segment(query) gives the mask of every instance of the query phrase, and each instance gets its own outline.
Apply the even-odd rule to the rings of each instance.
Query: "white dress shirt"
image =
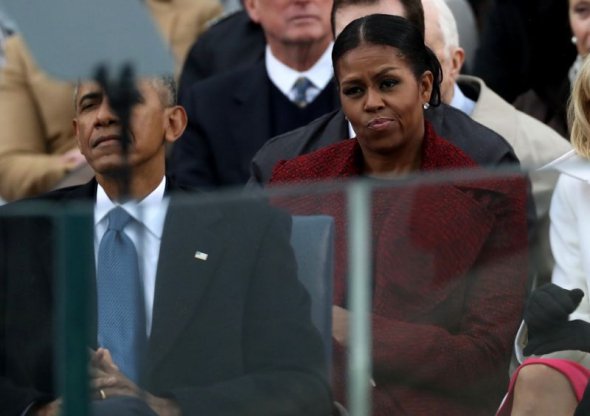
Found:
[[[470,116],[471,116],[475,108],[475,101],[472,100],[464,95],[456,83],[454,85],[454,93],[453,98],[450,104],[453,107],[461,111]]]
[[[98,184],[94,217],[95,235],[94,239],[95,261],[97,261],[99,244],[107,229],[108,223],[107,214],[114,208],[119,205],[135,219],[126,226],[123,231],[133,242],[137,250],[139,262],[139,268],[143,284],[144,297],[146,312],[146,333],[149,338],[151,331],[156,275],[162,234],[169,201],[164,195],[166,180],[164,177],[158,187],[140,202],[130,201],[120,204],[112,202],[102,187]]]
[[[305,77],[309,79],[313,85],[307,91],[307,101],[311,103],[327,85],[333,77],[333,71],[331,59],[331,55],[333,43],[330,43],[318,61],[309,69],[303,72],[296,71],[278,60],[272,53],[268,44],[265,53],[265,64],[268,75],[272,83],[286,96],[292,101],[295,99],[295,93],[293,87],[297,79],[301,77]]]

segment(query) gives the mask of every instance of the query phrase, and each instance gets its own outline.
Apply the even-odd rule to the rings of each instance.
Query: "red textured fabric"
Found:
[[[373,287],[373,377],[377,385],[373,390],[373,415],[494,415],[508,384],[508,365],[512,344],[522,313],[527,277],[526,182],[516,175],[510,178],[431,183],[419,186],[419,178],[394,182],[391,188],[374,190],[372,196]],[[362,156],[357,140],[351,139],[276,165],[270,184],[353,178],[362,172]],[[277,199],[275,203],[299,215],[324,214],[334,216],[336,231],[334,304],[346,307],[347,246],[345,197],[340,191]],[[436,135],[426,122],[421,171],[476,168],[476,164],[458,148]],[[336,400],[344,402],[346,357],[344,348],[335,342],[333,386]]]

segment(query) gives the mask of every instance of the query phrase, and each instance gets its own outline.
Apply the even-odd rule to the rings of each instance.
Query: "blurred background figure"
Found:
[[[3,10],[0,5],[0,68],[4,67],[5,62],[4,45],[5,42],[8,37],[15,33],[16,27],[14,23],[7,15]]]
[[[547,236],[549,221],[548,215],[550,200],[557,178],[556,174],[549,172],[535,172],[539,167],[543,166],[569,151],[571,148],[568,141],[548,126],[519,110],[503,99],[487,86],[483,80],[473,76],[461,75],[465,54],[459,43],[456,21],[445,0],[422,0],[425,15],[426,43],[435,53],[440,61],[443,72],[443,80],[441,86],[442,101],[462,111],[480,123],[501,135],[511,144],[523,168],[530,173],[538,223],[534,241],[534,246],[538,252],[534,260],[537,281],[546,282],[550,279],[552,265],[551,256]]]
[[[550,60],[545,59],[548,46],[539,46],[539,53],[544,53],[544,57],[535,71],[537,77],[542,78],[538,80],[538,84],[534,84],[531,89],[516,99],[514,105],[549,125],[565,137],[569,137],[566,111],[568,98],[577,73],[581,65],[582,59],[586,57],[590,48],[590,4],[585,0],[570,0],[568,12],[570,32],[563,36],[570,41],[569,45],[560,37],[565,45],[559,45],[563,51],[571,51],[573,45],[578,56],[568,56],[563,65],[567,68],[560,68],[559,78],[552,79],[551,71],[544,75],[546,69],[539,69],[548,66],[548,70],[558,67],[561,58],[559,55]],[[551,21],[552,26],[559,28],[559,21]],[[566,5],[560,0],[561,11]]]
[[[13,24],[11,20],[7,16],[4,12],[0,6],[0,70],[4,67],[5,63],[5,59],[4,46],[6,39],[14,33],[15,29]],[[5,202],[0,195],[0,206]]]
[[[180,76],[179,95],[181,99],[192,85],[211,76],[234,70],[241,67],[247,67],[264,60],[266,42],[264,32],[260,24],[252,20],[246,10],[240,10],[216,21],[204,32],[190,49]]]
[[[242,9],[242,2],[239,0],[221,0],[221,4],[224,10],[224,14],[228,14],[233,13],[241,9]]]
[[[343,110],[357,136],[276,165],[270,185],[349,179],[365,176],[378,179],[380,185],[391,184],[391,188],[380,187],[371,194],[373,257],[372,305],[373,349],[373,415],[423,415],[443,412],[450,415],[489,415],[497,408],[507,381],[508,361],[514,336],[522,313],[527,276],[526,186],[523,177],[440,184],[421,187],[410,174],[476,168],[478,164],[463,151],[439,135],[425,119],[425,108],[440,105],[441,68],[436,56],[425,46],[423,36],[414,24],[399,16],[373,14],[353,21],[337,36],[332,55],[334,70]],[[335,399],[344,402],[345,369],[348,334],[346,267],[346,205],[341,194],[310,195],[278,201],[297,214],[325,214],[335,217],[336,241],[333,320]]]
[[[572,27],[568,23],[568,3],[563,0],[492,0],[480,38],[480,46],[476,56],[473,74],[482,78],[490,88],[519,109],[529,114],[555,129],[562,137],[568,137],[566,114],[566,105],[570,90],[570,82],[568,73],[576,57],[576,49],[571,40],[574,21],[584,14],[574,11],[581,8],[586,1],[569,0],[569,21]],[[587,53],[583,40],[578,47],[577,53],[583,55]],[[582,33],[574,33],[576,37],[583,39]]]
[[[6,64],[0,73],[0,167],[0,197],[8,201],[38,194],[56,187],[83,183],[92,176],[75,143],[71,123],[73,117],[71,85],[52,78],[37,66],[22,37],[17,34],[6,40],[5,45]],[[176,63],[176,72],[179,73],[189,47],[206,27],[206,22],[223,12],[218,0],[147,0],[146,4],[153,16],[156,24],[167,44],[171,47]]]

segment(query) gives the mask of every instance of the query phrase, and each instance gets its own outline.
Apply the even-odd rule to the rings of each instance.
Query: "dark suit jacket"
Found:
[[[145,388],[153,394],[174,397],[179,403],[185,415],[329,414],[330,405],[329,387],[322,373],[325,369],[321,341],[310,320],[309,297],[297,280],[293,254],[288,242],[289,222],[277,211],[255,203],[222,203],[184,204],[173,196],[167,214],[161,244],[156,283],[152,327],[145,367]],[[49,400],[59,395],[53,382],[52,337],[55,293],[53,289],[56,245],[54,224],[45,216],[19,218],[0,218],[0,273],[2,280],[0,343],[0,415],[19,415],[30,402]],[[59,203],[82,199],[92,202],[97,184],[92,182],[86,185],[58,190],[35,202],[47,200]],[[194,258],[196,249],[209,255],[206,262]]]
[[[251,159],[265,142],[271,138],[270,123],[270,84],[264,62],[213,77],[193,85],[182,101],[188,115],[188,126],[184,133],[172,148],[169,173],[179,185],[190,187],[211,188],[242,185],[248,181]],[[332,108],[337,108],[338,103],[334,102]]]
[[[492,415],[498,406],[506,387],[508,376],[508,362],[523,309],[527,268],[526,189],[522,177],[464,180],[434,182],[412,179],[393,181],[389,187],[376,188],[371,194],[373,296],[372,300],[373,388],[373,412],[374,416],[409,415]],[[270,184],[351,179],[361,174],[362,155],[357,140],[350,139],[276,165]],[[334,304],[347,308],[347,207],[344,192],[331,192],[276,199],[278,203],[296,214],[326,214],[336,218]],[[471,168],[477,166],[464,152],[434,134],[431,128],[426,128],[420,170],[424,172]],[[334,359],[335,399],[343,402],[346,353],[343,347],[335,343]]]
[[[274,165],[281,160],[288,160],[340,141],[349,137],[348,126],[343,111],[338,110],[315,120],[308,125],[275,137],[270,140],[257,152],[252,161],[250,169],[251,174],[248,185],[252,186],[258,184],[263,185],[269,182]],[[442,103],[439,107],[432,107],[425,112],[426,119],[430,122],[437,133],[461,149],[477,163],[482,166],[493,167],[500,165],[512,165],[518,168],[519,162],[510,144],[501,136],[484,126],[476,122],[460,111]]]
[[[203,32],[199,37],[188,53],[180,78],[179,93],[181,97],[188,91],[193,84],[211,76],[234,70],[241,66],[249,66],[263,60],[266,43],[264,33],[260,25],[250,20],[248,14],[242,10],[222,18]]]

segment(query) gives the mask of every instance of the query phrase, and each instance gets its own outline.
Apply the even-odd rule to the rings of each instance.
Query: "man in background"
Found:
[[[332,0],[247,0],[243,4],[251,19],[262,26],[267,44],[263,61],[253,65],[208,78],[193,85],[182,97],[182,101],[187,110],[189,121],[187,131],[173,147],[169,166],[171,175],[183,186],[214,188],[233,185],[243,185],[248,179],[250,162],[255,153],[269,138],[306,124],[318,117],[338,107],[338,97],[333,82],[331,59],[332,38],[329,17]]]

